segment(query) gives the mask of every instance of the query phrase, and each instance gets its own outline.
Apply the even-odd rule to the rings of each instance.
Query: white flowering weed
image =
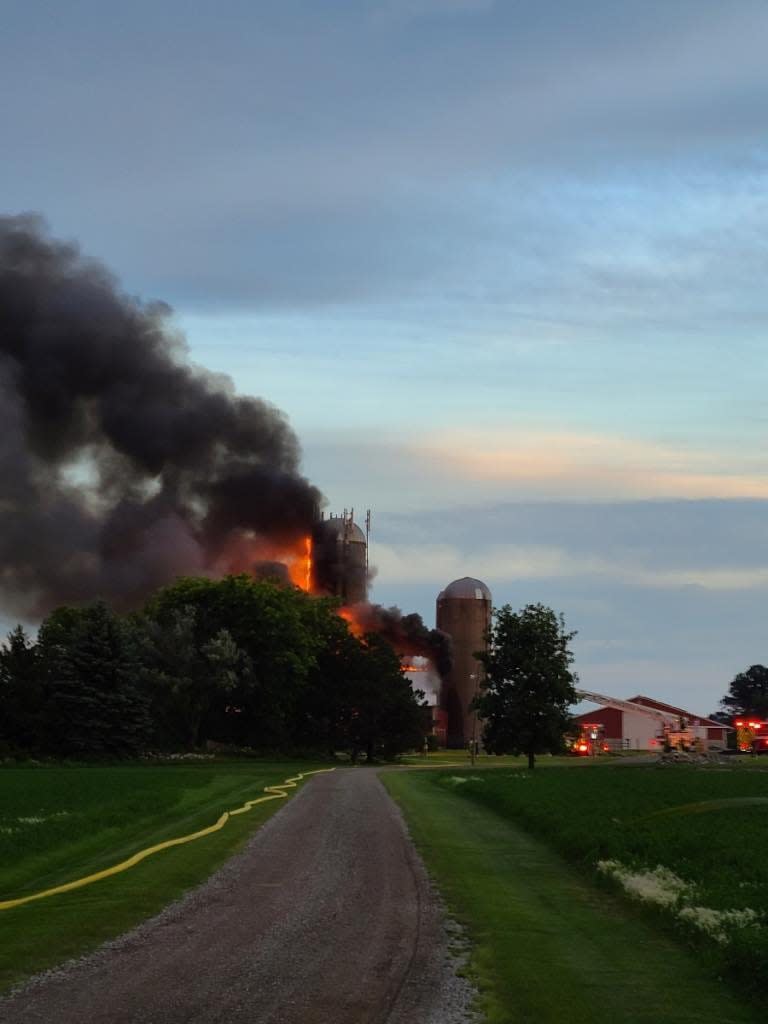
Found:
[[[679,917],[688,922],[698,929],[703,931],[722,944],[728,943],[729,937],[727,933],[730,929],[747,927],[758,923],[760,916],[757,912],[750,908],[722,910],[701,906],[685,906],[678,911]]]
[[[751,908],[720,910],[700,905],[692,905],[686,902],[695,897],[696,887],[662,865],[647,871],[634,870],[616,860],[605,860],[597,862],[597,869],[602,873],[616,879],[633,898],[668,909],[682,920],[722,944],[729,942],[729,931],[760,923],[761,915]]]
[[[636,898],[662,906],[671,906],[677,903],[684,895],[692,893],[694,887],[666,868],[661,865],[650,871],[636,871],[615,860],[604,860],[597,863],[598,870],[616,879],[626,891]]]

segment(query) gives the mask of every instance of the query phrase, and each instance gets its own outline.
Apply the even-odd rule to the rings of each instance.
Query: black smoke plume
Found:
[[[449,635],[440,630],[427,628],[418,612],[403,615],[400,609],[396,607],[385,608],[377,604],[363,603],[354,606],[353,611],[355,620],[363,631],[377,633],[383,636],[399,654],[429,658],[441,676],[446,676],[451,670],[453,657],[451,639]]]
[[[227,553],[249,538],[288,543],[311,530],[321,494],[299,474],[299,445],[282,412],[260,399],[235,395],[231,380],[190,365],[183,340],[170,324],[170,309],[161,303],[147,304],[123,294],[104,266],[83,257],[76,246],[51,239],[39,217],[0,217],[0,601],[21,615],[38,616],[60,603],[103,597],[119,607],[129,607],[180,573],[216,573],[232,569]]]

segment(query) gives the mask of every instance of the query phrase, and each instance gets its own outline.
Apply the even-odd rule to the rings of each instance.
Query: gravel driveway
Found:
[[[37,978],[0,1003],[2,1024],[176,1024],[196,1022],[275,1024],[455,1024],[469,1020],[470,989],[457,977],[447,951],[448,935],[439,904],[398,812],[372,769],[343,769],[315,777],[255,834],[246,849],[203,885],[150,921],[85,959]]]

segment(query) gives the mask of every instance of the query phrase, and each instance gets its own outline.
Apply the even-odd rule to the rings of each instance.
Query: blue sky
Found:
[[[285,411],[302,438],[306,474],[327,494],[331,507],[374,507],[373,559],[380,567],[373,597],[433,616],[434,593],[457,574],[483,576],[499,602],[541,600],[563,611],[577,638],[577,667],[586,686],[623,696],[639,691],[704,712],[713,710],[733,673],[767,657],[763,609],[768,591],[766,414],[767,206],[768,8],[762,0],[622,0],[357,0],[96,4],[5,0],[0,48],[0,188],[4,212],[41,211],[56,235],[75,238],[114,269],[127,291],[171,302],[194,361],[232,377],[239,391],[263,395]]]

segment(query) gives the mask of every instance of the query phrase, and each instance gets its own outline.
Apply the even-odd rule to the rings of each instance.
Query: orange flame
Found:
[[[311,592],[312,568],[312,536],[305,536],[300,543],[297,551],[283,553],[280,560],[285,559],[291,581],[294,585],[307,592]]]
[[[284,566],[291,583],[301,590],[312,593],[312,539],[310,535],[303,536],[287,542],[274,542],[262,537],[245,535],[233,539],[223,552],[217,567],[221,575],[253,571],[261,563],[275,563]]]
[[[312,557],[312,540],[311,536],[307,536],[305,540],[305,590],[310,593],[311,589],[313,564]]]
[[[341,607],[338,613],[340,617],[346,621],[353,636],[360,638],[364,635],[365,630],[360,622],[356,617],[352,608],[348,606]]]

